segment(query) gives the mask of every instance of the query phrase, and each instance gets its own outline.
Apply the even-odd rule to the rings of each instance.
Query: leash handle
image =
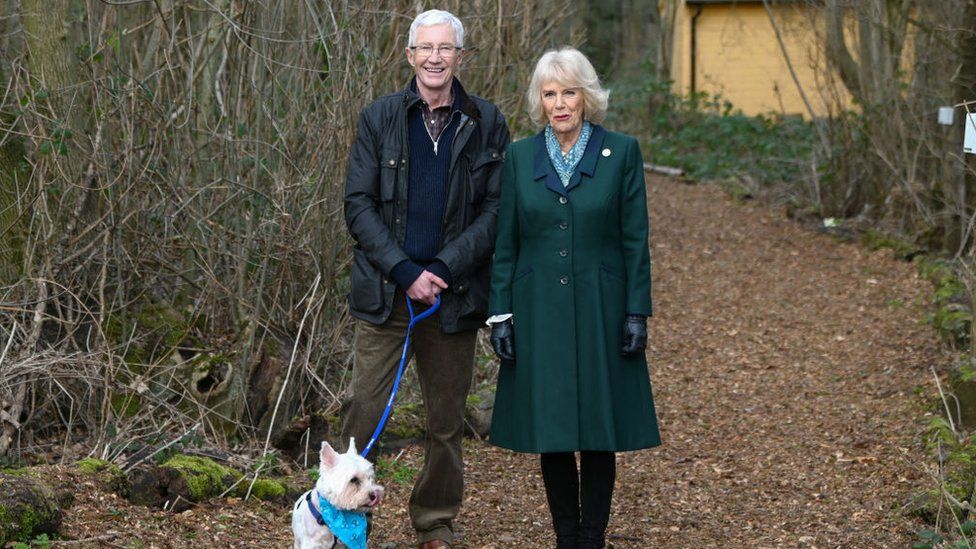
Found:
[[[441,304],[441,295],[437,296],[436,302],[430,307],[418,315],[414,314],[412,300],[405,295],[410,318],[406,331],[400,359],[393,387],[380,420],[369,441],[359,454],[364,458],[368,455],[382,433],[389,418],[405,367],[412,329],[416,324],[434,314]]]
[[[408,326],[408,332],[416,324],[432,315],[439,307],[441,303],[441,295],[439,294],[434,304],[426,310],[415,316],[414,313],[411,299],[407,296],[407,304],[410,317],[410,322]]]

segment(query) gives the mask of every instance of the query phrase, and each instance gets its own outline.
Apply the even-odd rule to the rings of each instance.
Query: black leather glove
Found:
[[[514,333],[513,324],[511,318],[503,321],[492,324],[490,340],[495,354],[503,361],[515,361]]]
[[[628,314],[625,318],[623,329],[622,347],[621,351],[624,357],[637,357],[644,353],[646,347],[647,339],[646,317],[642,315]]]

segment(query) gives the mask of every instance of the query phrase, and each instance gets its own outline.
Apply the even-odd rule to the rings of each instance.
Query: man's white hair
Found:
[[[443,24],[450,24],[454,31],[456,42],[455,46],[464,48],[464,27],[460,20],[450,12],[435,9],[423,12],[416,17],[411,24],[408,37],[408,47],[416,46],[415,42],[417,30],[421,27],[426,27]]]

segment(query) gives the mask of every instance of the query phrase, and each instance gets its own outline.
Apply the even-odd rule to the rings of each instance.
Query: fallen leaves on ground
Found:
[[[920,524],[901,509],[913,493],[932,487],[918,468],[925,459],[917,437],[922,400],[931,396],[928,366],[944,360],[932,330],[920,322],[930,289],[909,263],[895,261],[887,251],[870,251],[803,228],[757,203],[734,203],[715,188],[652,177],[650,185],[655,312],[650,324],[648,356],[665,445],[653,450],[621,454],[608,543],[617,548],[796,547],[907,547]],[[67,536],[104,547],[291,547],[289,507],[230,499],[208,503],[181,514],[142,509],[86,484],[65,519]],[[459,547],[482,548],[553,546],[537,455],[517,455],[472,440],[466,443],[466,495],[457,526]],[[413,540],[407,511],[410,485],[389,484],[384,506],[376,513],[373,547],[408,547]],[[421,449],[411,446],[398,458],[416,470],[421,466]]]

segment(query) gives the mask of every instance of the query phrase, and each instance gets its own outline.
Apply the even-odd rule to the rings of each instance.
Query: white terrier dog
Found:
[[[345,454],[339,454],[325,441],[321,443],[319,476],[314,488],[301,496],[293,507],[292,525],[296,549],[331,549],[340,543],[351,549],[366,549],[366,512],[380,503],[384,491],[383,487],[376,484],[373,465],[357,453],[355,440],[351,438],[349,448]]]

